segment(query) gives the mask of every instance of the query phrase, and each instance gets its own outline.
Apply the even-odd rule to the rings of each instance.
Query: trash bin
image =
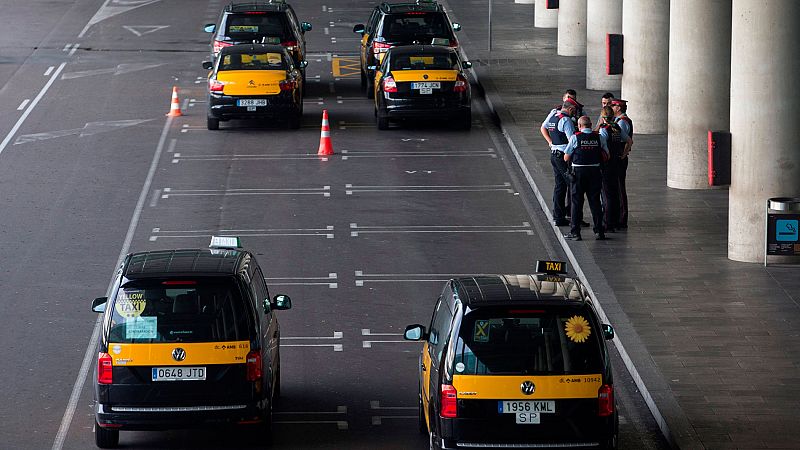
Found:
[[[800,256],[800,198],[784,197],[776,197],[767,200],[766,211],[766,228],[764,265],[767,266],[769,256]]]

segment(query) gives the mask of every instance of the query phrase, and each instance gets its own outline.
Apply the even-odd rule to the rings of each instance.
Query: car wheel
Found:
[[[388,117],[384,116],[382,116],[379,112],[377,119],[377,128],[380,130],[387,130],[389,127],[389,121]]]
[[[219,119],[208,117],[207,120],[207,129],[210,130],[218,130],[219,128]]]
[[[119,430],[115,429],[110,429],[101,427],[95,422],[95,438],[96,446],[100,448],[116,448],[119,443]]]
[[[289,129],[291,129],[295,130],[300,128],[302,120],[302,112],[297,111],[299,112],[292,113],[287,121],[287,125]]]
[[[472,125],[472,119],[471,110],[468,110],[467,112],[463,114],[460,125],[462,130],[470,130]]]
[[[363,90],[365,90],[367,87],[367,78],[366,73],[362,70],[360,70],[361,88]]]

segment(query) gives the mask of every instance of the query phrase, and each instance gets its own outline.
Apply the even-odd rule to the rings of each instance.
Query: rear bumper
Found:
[[[238,97],[219,95],[209,95],[208,104],[209,104],[208,113],[209,117],[222,120],[256,118],[287,118],[292,114],[297,114],[300,110],[291,93],[280,93],[282,94],[262,97],[247,97],[247,99],[262,99],[267,101],[267,106],[250,107],[254,110],[250,110],[245,106],[237,106],[237,101],[243,97]]]
[[[469,97],[464,95],[460,96],[452,95],[453,96],[422,98],[393,98],[386,96],[382,101],[384,108],[385,115],[392,119],[409,118],[431,119],[434,118],[451,118],[461,116],[471,111],[471,103]]]
[[[123,405],[110,405],[95,403],[95,415],[97,423],[100,427],[124,430],[157,430],[195,428],[214,426],[245,425],[262,423],[265,416],[264,411],[270,406],[265,402],[263,406],[256,404],[238,405],[194,406],[153,406],[143,407]]]

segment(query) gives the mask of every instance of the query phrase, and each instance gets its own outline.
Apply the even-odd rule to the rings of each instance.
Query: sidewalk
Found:
[[[576,271],[585,278],[617,332],[620,350],[667,438],[675,447],[717,449],[800,448],[798,406],[800,402],[800,266],[768,267],[727,260],[728,191],[724,189],[689,191],[666,188],[666,135],[637,135],[628,172],[629,228],[626,233],[609,234],[610,241],[562,241]],[[550,216],[553,180],[548,151],[537,128],[551,107],[559,101],[565,88],[574,88],[592,120],[598,115],[601,92],[585,90],[585,57],[556,57],[557,29],[533,29],[533,5],[516,4],[511,0],[493,0],[493,51],[488,51],[488,2],[452,1],[446,5],[454,20],[464,26],[458,37],[489,103],[532,186]]]

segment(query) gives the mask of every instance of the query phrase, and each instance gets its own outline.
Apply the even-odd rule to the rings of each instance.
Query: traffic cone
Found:
[[[173,86],[171,101],[171,105],[169,113],[165,116],[172,117],[177,117],[182,116],[182,114],[178,97],[177,87]]]
[[[331,142],[330,135],[330,128],[329,123],[328,114],[327,110],[323,110],[321,129],[321,133],[320,142],[318,153],[319,156],[328,156],[334,154]]]

